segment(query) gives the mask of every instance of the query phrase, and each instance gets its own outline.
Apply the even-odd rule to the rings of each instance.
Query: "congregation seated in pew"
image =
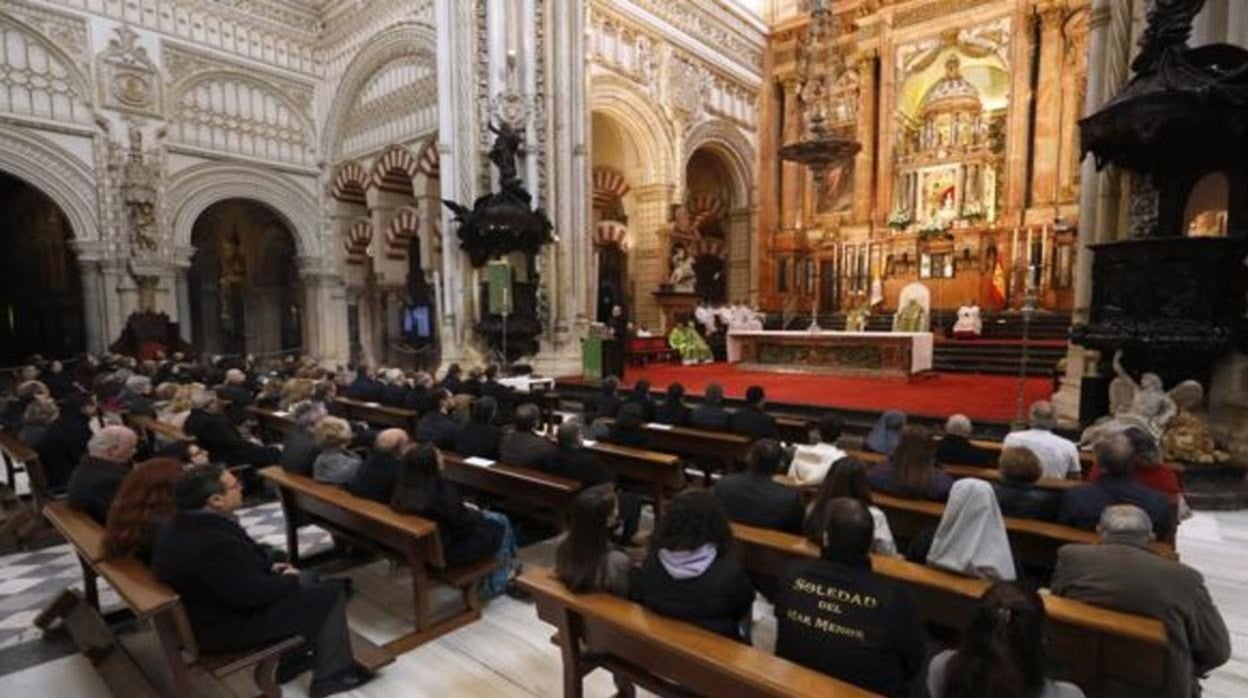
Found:
[[[684,403],[685,389],[684,385],[678,382],[672,382],[667,388],[663,402],[656,407],[653,419],[654,422],[676,426],[689,426],[692,409]]]
[[[312,464],[312,476],[316,481],[344,486],[353,480],[362,462],[362,458],[348,448],[354,437],[350,424],[344,419],[332,416],[327,416],[319,420],[314,429],[314,435],[318,454]]]
[[[640,403],[628,401],[622,404],[613,423],[602,438],[603,441],[633,448],[646,449],[649,445],[649,439],[645,430],[644,408]]]
[[[352,657],[346,611],[346,588],[341,581],[275,561],[268,550],[257,544],[232,516],[242,502],[242,484],[228,471],[216,465],[197,466],[182,476],[175,488],[176,514],[158,531],[152,553],[152,568],[157,577],[178,593],[201,651],[226,652],[241,650],[297,635],[304,637],[304,645],[282,657],[278,670],[278,682],[285,682],[310,669],[313,677],[308,693],[315,698],[353,690],[370,681],[372,674],[356,665]]]
[[[1148,616],[1164,622],[1167,634],[1167,683],[1164,695],[1170,698],[1187,698],[1200,695],[1199,678],[1228,661],[1231,653],[1231,642],[1225,622],[1213,603],[1201,574],[1180,562],[1158,555],[1148,548],[1156,524],[1143,509],[1131,504],[1114,504],[1103,509],[1097,527],[1099,542],[1093,545],[1070,544],[1059,549],[1057,563],[1050,586],[1054,594],[1121,611]]]
[[[1131,476],[1134,481],[1160,493],[1170,500],[1177,501],[1182,495],[1178,473],[1163,462],[1162,454],[1156,439],[1139,427],[1129,427],[1123,432],[1131,442],[1135,455]],[[1089,470],[1087,481],[1094,482],[1099,480],[1106,474],[1099,464],[1095,463]]]
[[[174,458],[154,458],[137,464],[124,478],[109,508],[105,524],[104,553],[109,557],[134,556],[146,564],[150,563],[156,534],[159,528],[173,516],[175,510],[174,497],[176,484],[187,464]]]
[[[973,478],[964,478],[954,483],[939,523],[930,537],[925,534],[916,535],[906,555],[907,559],[965,576],[991,580],[1015,580],[1018,575],[1002,515],[991,486],[987,482]]]
[[[197,393],[193,399],[192,410],[185,423],[184,431],[208,451],[213,461],[233,465],[265,466],[277,462],[281,456],[276,449],[263,446],[244,438],[225,414],[215,392],[205,390]]]
[[[87,453],[70,475],[67,487],[67,498],[70,505],[87,513],[95,520],[102,524],[106,521],[109,508],[122,482],[131,469],[138,442],[138,436],[128,427],[113,425],[104,428],[91,437],[87,445]]]
[[[479,457],[494,460],[498,460],[500,453],[500,446],[503,434],[502,428],[493,423],[498,414],[496,398],[484,396],[473,400],[469,413],[469,421],[458,428],[455,434],[453,445],[454,452],[466,457]]]
[[[721,635],[749,643],[749,618],[755,594],[750,578],[732,551],[729,520],[721,507],[709,490],[686,490],[672,499],[650,540],[647,553],[637,576],[637,587],[632,593],[642,605],[658,613],[689,622]]]
[[[43,466],[50,491],[57,492],[64,490],[71,473],[87,452],[88,443],[95,432],[104,427],[99,421],[97,403],[94,397],[76,391],[64,397],[58,418],[50,426],[41,445],[34,447]]]
[[[353,495],[383,503],[387,503],[391,501],[402,465],[401,458],[408,443],[408,434],[401,429],[391,428],[379,432],[368,454],[346,487]]]
[[[634,384],[632,389],[629,394],[624,400],[623,405],[634,404],[639,406],[641,413],[641,419],[644,423],[654,421],[656,405],[650,393],[651,386],[649,381],[644,379],[638,379]]]
[[[730,417],[728,430],[734,433],[746,436],[752,440],[778,438],[779,434],[775,419],[765,411],[765,394],[762,386],[754,385],[748,387],[744,396],[745,404],[734,412]]]
[[[279,463],[284,470],[297,474],[311,477],[314,464],[321,450],[317,443],[315,432],[317,425],[329,415],[323,402],[309,399],[294,403],[289,412],[294,424],[286,433],[283,439]]]
[[[629,598],[632,567],[629,555],[611,541],[611,532],[620,525],[620,509],[617,495],[610,484],[605,483],[583,489],[577,496],[569,518],[568,529],[556,545],[555,570],[558,577],[574,593],[604,592],[625,598]]]
[[[951,477],[936,466],[933,455],[932,443],[927,430],[919,425],[907,425],[899,433],[894,443],[890,436],[888,440],[891,446],[889,459],[872,467],[868,477],[873,490],[902,497],[940,501],[946,500],[953,482]]]
[[[783,452],[779,443],[772,439],[760,439],[751,445],[746,461],[747,468],[745,472],[725,475],[716,482],[713,489],[715,496],[730,519],[736,522],[793,533],[802,533],[805,508],[800,490],[783,485],[773,480],[782,467]]]
[[[1029,429],[1012,432],[1006,436],[1003,442],[1003,448],[1018,447],[1028,448],[1036,455],[1040,462],[1043,476],[1060,479],[1065,478],[1079,478],[1082,469],[1077,446],[1074,442],[1052,432],[1057,423],[1056,412],[1051,402],[1042,400],[1031,404],[1029,411]]]
[[[1092,530],[1097,524],[1104,509],[1115,504],[1133,504],[1146,512],[1152,521],[1154,534],[1160,539],[1166,539],[1172,534],[1175,526],[1173,508],[1162,494],[1136,481],[1132,475],[1136,459],[1136,447],[1131,437],[1124,433],[1117,433],[1102,438],[1095,446],[1096,461],[1103,474],[1095,481],[1065,492],[1058,514],[1059,523]],[[1142,432],[1135,437],[1144,449],[1156,449],[1155,442]]]
[[[820,509],[821,557],[788,562],[781,574],[775,603],[777,624],[776,655],[882,695],[895,696],[911,695],[912,687],[921,681],[926,653],[923,629],[916,600],[908,589],[873,572],[868,554],[875,538],[874,519],[862,503],[851,498],[836,498]]]
[[[435,388],[426,395],[423,413],[417,425],[416,436],[417,440],[432,443],[443,449],[453,448],[460,425],[449,415],[454,405],[453,394],[445,388]]]
[[[1002,513],[1005,517],[1027,518],[1055,522],[1062,499],[1061,491],[1035,486],[1042,472],[1039,460],[1029,449],[1021,447],[1003,448],[999,461],[1000,480],[991,483]]]
[[[505,563],[482,581],[482,593],[488,599],[506,590],[514,574],[518,571],[517,550],[514,534],[509,518],[498,512],[477,510],[466,505],[454,484],[442,476],[442,457],[437,447],[429,443],[422,443],[404,453],[390,505],[396,511],[420,516],[438,524],[438,534],[446,564],[453,568],[496,556]]]
[[[898,555],[898,550],[885,513],[873,503],[871,491],[868,480],[866,463],[850,457],[842,457],[833,463],[806,515],[803,530],[804,535],[815,545],[821,545],[827,508],[833,500],[844,498],[856,500],[866,507],[872,518],[874,526],[871,552],[884,555]]]
[[[587,424],[592,424],[600,419],[611,419],[615,417],[623,400],[618,396],[619,380],[614,376],[607,376],[602,379],[598,393],[586,401],[583,413]]]
[[[796,445],[790,462],[788,474],[798,485],[816,485],[823,482],[833,464],[845,457],[846,453],[837,446],[842,433],[843,427],[841,419],[834,414],[826,414],[817,421],[818,443]]]
[[[1047,617],[1043,601],[1036,592],[1011,582],[998,582],[989,588],[978,601],[957,647],[942,651],[932,658],[927,671],[926,686],[931,698],[952,698],[956,696],[1030,696],[1036,698],[1083,698],[1084,692],[1074,684],[1047,678]]]
[[[715,383],[710,383],[705,390],[702,404],[693,409],[690,415],[689,426],[698,429],[718,431],[725,431],[729,429],[732,415],[722,404],[724,395],[722,386]]]
[[[956,414],[949,417],[945,424],[944,433],[935,452],[935,461],[941,465],[962,465],[978,467],[991,467],[994,455],[977,447],[970,442],[973,426],[969,418],[962,414]]]
[[[881,414],[869,432],[864,442],[865,448],[869,451],[890,457],[900,443],[907,418],[905,413],[897,410],[887,410]]]
[[[554,452],[555,446],[547,439],[534,432],[539,426],[541,416],[538,406],[529,402],[516,407],[513,429],[503,435],[500,446],[500,459],[507,464],[528,467],[537,467]]]
[[[588,487],[606,483],[614,482],[616,478],[614,472],[602,464],[596,455],[584,446],[582,425],[577,420],[571,419],[560,424],[556,431],[556,448],[548,454],[538,465],[540,469],[551,474],[569,478],[579,481]]]

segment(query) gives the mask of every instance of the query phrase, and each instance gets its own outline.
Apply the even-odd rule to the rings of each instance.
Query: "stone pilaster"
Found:
[[[1007,123],[1005,174],[1005,192],[1004,205],[1005,211],[1021,217],[1026,205],[1028,163],[1031,157],[1031,150],[1029,120],[1035,95],[1031,88],[1034,45],[1033,36],[1033,23],[1037,18],[1024,3],[1020,3],[1015,12],[1014,26],[1019,28],[1014,34],[1009,68],[1013,79],[1010,88],[1011,106]]]
[[[1032,198],[1031,207],[1051,207],[1056,201],[1061,128],[1063,52],[1062,22],[1066,10],[1064,2],[1049,2],[1037,7],[1036,12],[1040,35],[1038,50],[1039,54],[1034,126],[1032,146]]]
[[[857,138],[862,148],[856,157],[854,170],[853,221],[859,223],[870,222],[873,203],[873,173],[876,166],[875,131],[877,127],[876,102],[876,76],[877,54],[872,50],[860,55],[856,67],[859,77],[859,103],[857,119]]]
[[[347,311],[346,288],[342,276],[334,271],[329,261],[315,257],[300,257],[297,261],[304,294],[302,313],[302,325],[304,353],[316,357],[326,366],[347,363],[350,357],[349,336],[347,325]]]
[[[781,228],[795,228],[801,216],[801,191],[806,179],[804,169],[801,165],[790,162],[784,162],[781,167]],[[800,140],[802,131],[801,107],[798,92],[800,85],[796,79],[786,79],[783,83],[783,119],[782,146]]]

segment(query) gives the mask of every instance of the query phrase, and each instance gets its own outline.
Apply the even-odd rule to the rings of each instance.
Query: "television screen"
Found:
[[[429,339],[432,335],[430,308],[428,305],[410,305],[405,308],[402,317],[402,332],[411,339]]]

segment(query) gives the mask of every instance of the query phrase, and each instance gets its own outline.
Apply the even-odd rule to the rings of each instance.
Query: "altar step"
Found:
[[[1021,342],[997,343],[987,338],[965,342],[939,341],[934,345],[933,368],[939,372],[980,373],[1018,375],[1023,361],[1023,346]],[[1051,340],[1040,345],[1028,344],[1027,349],[1027,359],[1026,374],[1030,376],[1051,376],[1059,361],[1065,357],[1067,351],[1064,344],[1054,344]]]
[[[1071,319],[1067,313],[1037,312],[1028,324],[1026,333],[1029,340],[1065,340],[1068,336]],[[983,339],[1022,340],[1024,333],[1024,321],[1021,313],[1013,312],[983,313]],[[804,329],[810,325],[810,314],[799,314],[792,317],[784,324],[781,315],[773,313],[767,316],[766,329]],[[956,320],[956,311],[939,310],[933,312],[931,326],[934,333],[943,335],[949,332]],[[866,329],[870,331],[884,332],[891,331],[893,323],[893,313],[879,313],[869,316]],[[841,313],[819,315],[819,327],[829,330],[841,330],[845,328],[846,315]]]

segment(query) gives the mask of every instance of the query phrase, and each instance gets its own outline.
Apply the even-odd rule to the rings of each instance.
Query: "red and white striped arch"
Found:
[[[431,179],[436,179],[440,177],[440,154],[438,149],[436,136],[430,136],[421,147],[417,159],[417,166],[419,171]]]
[[[695,227],[700,227],[703,223],[715,221],[722,217],[726,211],[726,206],[720,198],[713,194],[696,194],[689,197],[686,203],[686,208]]]
[[[363,167],[354,161],[349,161],[339,167],[332,184],[330,193],[332,198],[347,203],[366,205],[365,193],[371,182],[371,178]]]
[[[373,229],[370,221],[362,220],[352,225],[347,231],[344,241],[344,245],[347,255],[347,262],[353,264],[362,264],[369,256],[369,247],[373,238]]]
[[[614,221],[601,221],[596,226],[594,230],[593,242],[596,247],[605,247],[616,245],[624,252],[628,252],[629,246],[628,228],[624,224]]]
[[[420,172],[419,164],[416,157],[406,148],[395,145],[390,147],[379,156],[373,168],[372,184],[383,191],[387,191],[414,195],[413,188],[413,180]]]
[[[612,167],[600,166],[592,169],[592,186],[593,208],[600,210],[611,210],[631,190],[622,173]]]
[[[406,207],[397,212],[388,225],[385,234],[385,254],[392,259],[402,259],[406,257],[410,241],[418,236],[420,225],[420,218],[418,213],[414,208]]]
[[[713,238],[704,238],[706,237],[695,240],[689,244],[690,254],[696,259],[704,256],[708,256],[725,259],[725,246],[724,241]]]

